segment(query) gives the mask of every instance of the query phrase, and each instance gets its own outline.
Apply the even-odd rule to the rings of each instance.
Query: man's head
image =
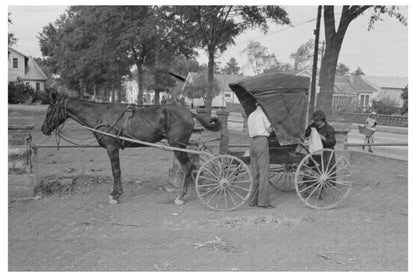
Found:
[[[374,111],[370,113],[370,117],[373,118],[376,116],[376,111],[375,113]]]
[[[312,118],[314,121],[314,122],[318,124],[326,121],[326,116],[324,112],[320,110],[318,110],[314,112]]]

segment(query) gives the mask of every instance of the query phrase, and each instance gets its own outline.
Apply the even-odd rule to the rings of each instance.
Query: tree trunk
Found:
[[[349,14],[347,6],[344,6],[338,28],[338,30],[335,29],[334,6],[324,6],[324,16],[325,34],[326,46],[325,53],[322,59],[319,80],[320,90],[317,99],[317,109],[321,110],[329,117],[333,116],[332,112],[332,107],[334,87],[336,68],[342,44],[347,29],[352,19]]]
[[[214,71],[215,55],[215,48],[213,47],[209,47],[208,49],[209,53],[208,58],[209,58],[208,65],[208,75],[207,79],[208,83],[207,94],[205,104],[205,109],[206,109],[209,116],[211,115],[212,106],[213,94]]]
[[[143,105],[143,67],[142,63],[138,62],[139,63],[136,63],[137,68],[137,72],[138,76],[137,77],[138,89],[137,104],[139,105]]]
[[[155,91],[154,104],[156,105],[160,105],[160,92],[157,88]]]
[[[94,97],[94,101],[97,101],[97,97],[96,84],[94,84],[93,89],[94,96],[92,97]]]
[[[115,92],[114,85],[112,85],[111,92],[111,102],[114,103],[115,103]]]
[[[82,80],[80,80],[80,84],[79,97],[80,99],[84,99],[84,84]]]

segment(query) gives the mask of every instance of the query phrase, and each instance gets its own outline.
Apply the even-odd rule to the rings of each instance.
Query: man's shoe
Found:
[[[371,149],[367,150],[371,153],[373,153],[373,150]]]
[[[275,207],[269,204],[270,205],[258,205],[258,207],[266,209],[271,209],[275,208]]]

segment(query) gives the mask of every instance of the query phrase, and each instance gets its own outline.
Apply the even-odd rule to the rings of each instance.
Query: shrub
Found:
[[[8,103],[11,104],[31,103],[35,93],[34,89],[29,85],[25,84],[21,79],[17,79],[17,81],[15,82],[10,82],[8,86]]]
[[[388,97],[385,97],[378,100],[373,100],[372,102],[372,106],[373,110],[379,114],[388,115],[396,114],[399,113],[400,109],[398,101]]]

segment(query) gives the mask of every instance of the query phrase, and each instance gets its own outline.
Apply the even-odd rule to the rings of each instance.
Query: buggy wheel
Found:
[[[331,149],[325,149],[313,152],[305,156],[299,164],[295,174],[295,185],[296,191],[301,200],[308,206],[315,209],[329,209],[334,207],[341,203],[349,193],[352,187],[351,176],[351,168],[350,164],[342,154]]]
[[[200,199],[205,205],[214,210],[234,210],[241,206],[249,199],[252,189],[252,176],[249,168],[243,161],[236,157],[228,155],[218,155],[208,160],[203,164],[201,166],[197,174],[195,182],[195,186],[197,194]]]
[[[291,164],[270,164],[269,177],[269,182],[272,187],[281,191],[290,192],[295,190],[295,174],[297,167],[298,163],[293,163]],[[299,155],[301,158],[305,156],[309,153],[307,149],[304,145],[300,144],[296,148],[293,155]]]
[[[295,190],[294,183],[294,177],[296,169],[296,166],[291,165],[287,164],[272,164],[270,165],[269,176],[269,182],[272,187],[279,190],[287,192],[293,191]]]

